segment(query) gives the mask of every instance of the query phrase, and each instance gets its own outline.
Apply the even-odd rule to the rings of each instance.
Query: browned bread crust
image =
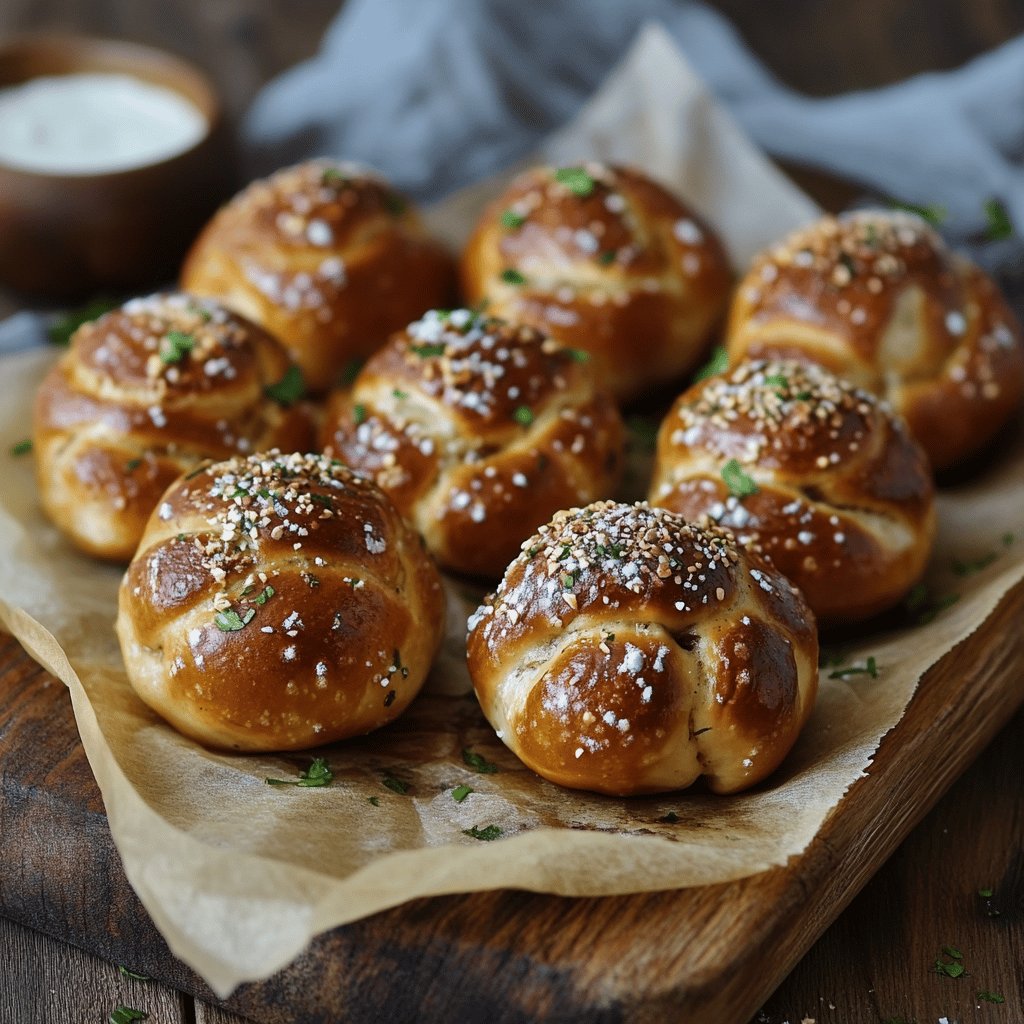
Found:
[[[194,293],[213,296],[263,326],[280,339],[299,364],[311,391],[328,391],[348,364],[365,358],[384,342],[387,336],[429,308],[449,303],[454,287],[454,264],[445,249],[428,237],[416,212],[387,182],[363,168],[347,163],[317,160],[282,170],[247,187],[216,214],[193,246],[182,269],[182,287]]]
[[[784,360],[745,362],[725,374],[700,382],[681,396],[662,424],[649,500],[693,520],[704,515],[735,532],[741,545],[756,544],[802,592],[819,620],[834,622],[862,619],[895,605],[922,575],[935,534],[934,487],[926,458],[902,421],[878,398],[837,378],[819,366]]]
[[[974,265],[956,256],[921,218],[904,212],[872,210],[825,218],[793,234],[760,256],[740,285],[729,317],[728,346],[731,361],[774,355],[814,361],[886,399],[904,417],[936,469],[950,468],[983,448],[1020,405],[1024,390],[1024,337],[1019,324],[992,280]]]
[[[817,636],[813,615],[798,592],[775,568],[737,547],[731,534],[712,526],[700,528],[663,509],[603,502],[560,513],[527,542],[496,591],[469,621],[468,665],[482,710],[505,744],[537,773],[560,785],[617,795],[661,792],[687,787],[703,775],[714,792],[737,792],[762,780],[781,763],[811,711],[817,688]]]
[[[256,751],[301,749],[373,730],[397,717],[419,691],[440,642],[445,609],[439,574],[416,536],[377,487],[324,456],[271,453],[209,465],[173,483],[150,520],[138,552],[121,585],[117,630],[129,678],[139,696],[181,732],[212,747]]]
[[[567,345],[593,353],[599,374],[620,400],[635,399],[652,388],[671,384],[700,360],[711,332],[725,310],[731,278],[725,252],[711,228],[677,198],[642,173],[632,169],[589,163],[579,168],[538,167],[521,176],[485,211],[464,252],[461,271],[464,294],[470,305],[487,298],[490,312],[513,321],[533,324]]]
[[[324,434],[326,448],[357,471],[373,478],[421,532],[440,563],[458,572],[497,579],[518,551],[523,539],[558,510],[612,494],[622,465],[623,427],[612,397],[598,389],[587,354],[565,348],[539,331],[462,310],[429,313],[397,335],[367,363],[350,393],[337,393],[329,405]]]
[[[313,441],[313,426],[305,409],[269,398],[266,391],[295,371],[286,353],[267,332],[212,302],[174,292],[136,299],[77,330],[69,349],[42,382],[34,406],[34,449],[40,498],[46,514],[83,552],[123,562],[132,558],[148,518],[164,490],[178,476],[208,457],[222,458],[267,447],[306,449]]]

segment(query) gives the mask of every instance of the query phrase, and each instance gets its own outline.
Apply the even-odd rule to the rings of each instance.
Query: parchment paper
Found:
[[[931,596],[888,629],[844,646],[840,666],[858,667],[874,656],[879,673],[831,680],[825,667],[819,704],[795,750],[777,775],[756,791],[728,798],[696,792],[626,801],[563,791],[531,775],[496,739],[467,692],[462,660],[465,601],[453,586],[450,637],[426,692],[396,724],[368,738],[323,749],[336,777],[328,789],[268,787],[264,777],[293,778],[312,756],[230,756],[209,752],[174,732],[135,698],[127,683],[112,629],[120,571],[76,554],[40,516],[29,459],[6,454],[28,429],[31,396],[54,353],[34,352],[6,358],[0,366],[7,397],[0,415],[0,541],[1,621],[41,663],[68,686],[86,753],[97,777],[128,878],[173,950],[223,996],[242,981],[264,978],[290,962],[321,931],[421,896],[512,886],[567,895],[598,895],[720,883],[779,865],[804,849],[848,787],[867,770],[879,740],[900,718],[922,672],[981,624],[1008,589],[1024,577],[1024,438],[1018,430],[991,466],[940,498],[940,537],[926,582]],[[766,242],[816,213],[814,206],[773,170],[710,100],[661,31],[650,28],[592,104],[545,148],[553,159],[569,162],[591,155],[631,160],[672,184],[722,230],[738,266]],[[496,183],[489,183],[435,211],[434,218],[455,241]],[[462,762],[467,747],[499,766],[496,774],[479,774]],[[462,831],[494,825],[504,830],[498,841],[478,841]],[[475,791],[460,804],[450,790],[463,783]],[[402,794],[384,785],[384,778],[399,779],[410,787]]]

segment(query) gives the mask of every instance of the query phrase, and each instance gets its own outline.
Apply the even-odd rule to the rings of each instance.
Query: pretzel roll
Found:
[[[711,790],[724,794],[750,787],[770,774],[788,753],[810,712],[816,694],[818,644],[813,614],[788,580],[716,526],[698,527],[665,509],[601,502],[559,513],[523,546],[498,588],[469,622],[468,665],[481,708],[503,742],[535,772],[560,785],[618,796],[683,789],[704,775]]]
[[[1024,339],[1021,328],[993,281],[974,265],[950,251],[936,232],[915,214],[874,210],[821,219],[760,256],[740,286],[733,304],[727,331],[730,360],[779,355],[816,362],[886,399],[904,417],[936,469],[950,468],[983,448],[1019,406],[1024,389]]]
[[[635,399],[650,388],[672,382],[700,360],[710,332],[724,311],[731,279],[725,252],[711,228],[672,194],[636,170],[589,163],[573,168],[540,167],[520,176],[485,212],[469,242],[462,259],[462,289],[471,304],[487,298],[491,312],[517,322],[533,324],[564,343],[592,353],[600,376],[621,400]]]
[[[367,358],[394,331],[433,306],[448,304],[454,287],[454,268],[447,252],[427,236],[416,210],[383,179],[354,164],[318,160],[285,169],[249,186],[216,214],[195,243],[182,270],[182,287],[195,293],[214,296],[274,333],[297,361],[312,391],[329,390],[349,363]]]
[[[878,398],[843,381],[817,365],[781,360],[745,362],[726,374],[701,381],[679,398],[660,428],[650,501],[694,520],[703,515],[735,532],[741,545],[755,544],[800,589],[820,621],[849,621],[866,618],[897,603],[924,572],[935,534],[934,488],[926,457],[901,420]]]
[[[441,639],[445,605],[439,575],[419,540],[379,489],[324,456],[269,452],[209,465],[171,485],[149,522],[138,553],[122,581],[116,627],[130,682],[142,700],[181,732],[211,747],[251,751],[282,751],[308,747],[371,731],[397,718],[421,688]]]
[[[376,482],[417,527],[441,564],[458,572],[497,579],[520,548],[523,538],[558,510],[612,493],[622,465],[624,435],[621,419],[611,397],[598,389],[587,354],[564,348],[534,328],[514,325],[462,309],[449,312],[432,311],[397,335],[367,363],[349,394],[339,393],[330,404],[325,424],[325,449]]]
[[[164,490],[174,479],[208,457],[221,458],[277,445],[290,449],[309,447],[315,434],[308,412],[292,404],[301,391],[301,378],[282,347],[262,329],[212,302],[177,293],[139,298],[77,329],[68,351],[46,376],[35,399],[34,428],[37,478],[42,506],[49,517],[77,547],[91,555],[126,562],[134,553],[148,519]]]

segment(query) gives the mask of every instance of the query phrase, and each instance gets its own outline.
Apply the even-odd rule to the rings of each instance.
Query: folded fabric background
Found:
[[[756,142],[773,155],[834,173],[880,195],[947,210],[942,230],[990,268],[1021,273],[1024,231],[1024,36],[1009,42],[953,72],[918,76],[895,86],[825,99],[810,99],[783,86],[750,52],[724,17],[694,0],[413,0],[349,0],[328,31],[319,54],[268,85],[255,102],[243,127],[254,174],[303,157],[333,153],[374,165],[419,199],[432,199],[489,174],[528,154],[542,136],[571,117],[626,51],[644,21],[657,20],[670,32],[688,59]],[[1015,239],[980,245],[986,226],[985,202],[1001,201],[1016,228]]]

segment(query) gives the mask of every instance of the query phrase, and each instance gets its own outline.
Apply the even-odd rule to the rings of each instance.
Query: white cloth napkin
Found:
[[[753,56],[723,16],[692,0],[350,0],[329,29],[319,53],[265,87],[243,125],[254,171],[266,171],[294,159],[328,152],[371,163],[419,199],[432,199],[505,166],[534,149],[540,138],[571,117],[626,51],[644,20],[658,20],[754,140],[771,154],[837,174],[878,195],[946,210],[946,236],[977,251],[987,224],[985,202],[998,199],[1015,225],[1017,239],[984,246],[980,257],[988,266],[1020,267],[1024,229],[1024,37],[1018,38],[952,72],[920,75],[896,86],[816,100],[785,87]]]

